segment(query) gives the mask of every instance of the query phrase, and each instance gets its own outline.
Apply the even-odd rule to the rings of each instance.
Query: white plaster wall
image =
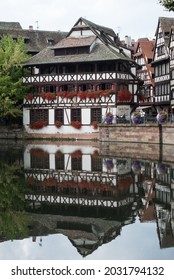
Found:
[[[90,30],[83,30],[83,32],[81,36],[81,31],[74,31],[71,33],[69,37],[83,37],[84,36],[85,37],[90,36],[95,34]]]
[[[96,149],[95,147],[87,146],[80,146],[60,145],[60,146],[48,144],[47,145],[39,144],[28,144],[24,152],[24,168],[26,169],[31,168],[31,162],[30,158],[31,158],[30,154],[30,150],[35,148],[39,148],[49,153],[50,166],[49,168],[54,170],[55,168],[55,153],[58,151],[60,151],[65,154],[65,169],[67,170],[71,170],[71,157],[70,155],[77,150],[81,150],[82,154],[82,170],[85,170],[90,171],[91,169],[91,156]],[[98,149],[97,149],[98,151],[100,150]]]
[[[54,124],[54,109],[49,109],[49,124]]]

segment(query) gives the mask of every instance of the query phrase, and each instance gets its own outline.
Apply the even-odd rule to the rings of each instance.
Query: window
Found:
[[[172,48],[171,51],[171,59],[174,59],[174,48]]]
[[[24,43],[27,44],[31,41],[30,40],[29,38],[24,38]]]
[[[62,123],[63,125],[64,121],[64,110],[62,109],[55,109],[55,122],[58,121]]]
[[[30,123],[33,123],[39,121],[45,121],[49,122],[48,117],[48,109],[33,109],[31,110],[30,111]]]
[[[104,83],[99,85],[99,89],[102,90],[112,89],[112,84],[110,83]]]
[[[44,92],[56,92],[56,86],[52,85],[46,85],[44,88]]]
[[[78,109],[73,108],[75,109],[71,109],[71,121],[77,121],[81,122],[81,109],[77,108]]]
[[[101,108],[92,108],[91,111],[91,123],[94,121],[96,121],[100,123],[101,123],[102,117],[102,113]]]
[[[49,169],[49,153],[44,151],[44,150],[37,148],[33,149],[32,149],[30,153],[31,161],[31,168],[42,169]]]
[[[64,162],[65,162],[64,158],[64,154],[60,152],[57,152],[55,155],[55,168],[58,170],[64,170]]]
[[[48,39],[47,42],[48,45],[51,46],[54,44],[54,40],[52,39]]]
[[[72,170],[80,170],[78,171],[82,170],[82,157],[76,157],[78,158],[74,157],[72,158],[71,159]]]
[[[158,56],[165,54],[165,46],[160,46],[157,48],[157,52]]]
[[[102,158],[98,157],[97,158],[91,157],[91,171],[102,171]]]

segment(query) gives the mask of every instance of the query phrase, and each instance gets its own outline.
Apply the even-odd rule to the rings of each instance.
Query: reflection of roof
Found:
[[[32,212],[31,216],[33,223],[33,227],[32,231],[34,231],[36,237],[38,233],[33,230],[35,226],[39,232],[39,235],[42,235],[41,230],[43,229],[46,234],[51,233],[60,233],[68,237],[68,238],[80,254],[85,257],[95,251],[100,246],[104,244],[109,242],[117,237],[120,233],[121,226],[121,222],[113,220],[109,220],[98,218],[79,217],[55,215],[51,215],[33,214]]]

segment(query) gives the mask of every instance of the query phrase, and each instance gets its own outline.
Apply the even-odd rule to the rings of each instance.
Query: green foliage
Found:
[[[29,222],[28,215],[24,211],[25,196],[24,198],[25,187],[23,172],[22,168],[16,164],[10,165],[0,160],[0,235],[6,239],[11,239],[22,238],[27,236],[28,230],[28,226]]]
[[[159,0],[159,3],[163,6],[169,11],[174,11],[174,1],[172,0]]]
[[[26,51],[24,41],[20,36],[16,41],[10,36],[3,36],[0,42],[0,117],[14,116],[19,116],[21,113],[21,108],[23,97],[25,96],[27,89],[22,84],[22,66],[25,61],[29,58],[29,56]]]

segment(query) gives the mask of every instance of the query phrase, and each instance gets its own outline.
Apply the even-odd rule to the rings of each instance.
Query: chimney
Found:
[[[30,32],[32,29],[33,31],[33,26],[31,24],[29,27]]]

